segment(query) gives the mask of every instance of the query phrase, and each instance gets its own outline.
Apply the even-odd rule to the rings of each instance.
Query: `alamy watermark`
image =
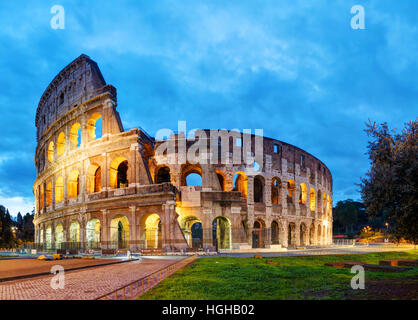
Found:
[[[64,267],[60,265],[53,265],[50,272],[54,275],[51,280],[50,285],[52,289],[56,290],[60,289],[64,289],[65,285],[65,278],[64,271]]]
[[[50,23],[51,28],[55,30],[60,29],[65,29],[65,11],[63,6],[59,5],[55,5],[51,7],[50,13],[54,15],[54,16],[51,18]]]
[[[354,265],[351,269],[351,271],[350,272],[356,274],[352,277],[351,282],[351,286],[353,290],[364,289],[365,289],[365,274],[364,267],[360,265]]]
[[[361,29],[364,30],[365,28],[365,11],[363,6],[359,5],[355,5],[351,7],[351,11],[349,12],[354,15],[351,19],[351,28],[357,30],[357,29]]]

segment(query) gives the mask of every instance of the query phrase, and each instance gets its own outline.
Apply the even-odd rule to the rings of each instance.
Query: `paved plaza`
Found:
[[[153,258],[145,258],[135,261],[74,271],[65,272],[65,285],[64,289],[52,289],[51,284],[52,275],[36,277],[36,278],[17,280],[0,283],[0,300],[89,300],[94,299],[113,291],[175,262],[185,257],[157,257]],[[61,261],[55,261],[58,266]]]

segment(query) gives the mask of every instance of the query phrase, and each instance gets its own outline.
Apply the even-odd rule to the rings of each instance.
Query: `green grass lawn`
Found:
[[[418,259],[418,250],[400,252],[392,252],[309,257],[283,257],[256,259],[252,258],[224,257],[199,258],[190,266],[180,270],[145,294],[139,299],[180,300],[230,299],[247,300],[270,299],[343,299],[418,299],[418,268],[416,267],[409,271],[400,273],[387,273],[366,271],[365,290],[353,290],[350,284],[351,278],[355,275],[350,273],[350,268],[338,269],[323,265],[327,262],[349,261],[353,260],[376,264],[382,259],[399,258]],[[276,261],[278,265],[268,265],[265,260]]]

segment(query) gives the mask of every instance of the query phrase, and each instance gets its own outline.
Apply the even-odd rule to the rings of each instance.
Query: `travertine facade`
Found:
[[[259,171],[241,162],[233,164],[232,152],[242,138],[242,134],[228,142],[231,151],[218,156],[224,160],[217,164],[169,162],[165,154],[158,154],[157,149],[167,141],[154,139],[141,129],[124,130],[116,106],[116,89],[105,82],[96,63],[82,54],[58,74],[42,95],[36,115],[37,138],[38,142],[35,158],[37,177],[33,187],[36,201],[35,241],[49,248],[127,248],[134,250],[149,248],[182,249],[190,247],[229,249],[268,248],[330,244],[332,236],[332,176],[326,166],[312,155],[296,147],[280,141],[264,138],[262,163]],[[186,186],[189,174],[199,174],[202,180],[201,186]],[[169,138],[176,143],[175,154],[183,136],[176,133]],[[187,141],[186,150],[191,148],[193,142]]]

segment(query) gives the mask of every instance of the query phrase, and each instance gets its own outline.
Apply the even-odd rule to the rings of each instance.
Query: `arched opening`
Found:
[[[71,198],[75,198],[79,196],[80,192],[80,183],[79,172],[76,170],[72,170],[69,176],[68,185],[68,197]]]
[[[87,170],[87,192],[90,193],[100,192],[101,190],[101,168],[98,164],[94,163],[90,164]]]
[[[124,188],[128,186],[128,168],[129,168],[127,159],[123,157],[116,157],[112,162],[110,166],[110,187],[114,189],[119,188]]]
[[[190,216],[184,217],[179,216],[178,220],[186,240],[190,247],[195,248],[203,248],[203,229],[201,220],[194,216]]]
[[[52,183],[50,182],[48,182],[46,186],[46,205],[47,207],[51,205],[52,201]]]
[[[86,229],[86,234],[87,244],[89,249],[100,249],[101,235],[100,220],[96,218],[93,218],[87,222]]]
[[[220,186],[221,190],[224,191],[225,191],[225,179],[223,174],[217,171],[217,176]]]
[[[124,249],[128,248],[129,240],[129,221],[127,217],[126,216],[118,215],[112,219],[110,225],[111,233],[111,237],[112,247],[120,249]]]
[[[243,198],[247,198],[247,176],[242,172],[238,172],[234,175],[233,180],[233,191],[238,191],[241,193],[241,197]]]
[[[275,221],[274,220],[271,224],[271,243],[272,245],[276,245],[280,244],[279,223]]]
[[[40,187],[40,203],[39,201],[40,205],[40,210],[42,210],[44,206],[44,189],[42,184]]]
[[[288,246],[296,247],[296,227],[294,223],[289,223],[288,228]]]
[[[307,232],[308,232],[306,225],[303,223],[301,223],[300,228],[300,243],[303,247],[304,246],[308,245],[308,236]]]
[[[46,249],[51,249],[52,247],[52,227],[49,225],[46,229],[46,235],[45,233],[46,239]]]
[[[254,179],[254,202],[257,203],[263,203],[264,201],[264,178],[260,176],[256,176]]]
[[[255,222],[254,220],[252,235],[252,247],[255,248],[264,248],[265,246],[265,237],[266,239],[264,232],[265,228],[265,224],[263,220],[259,219],[258,218]]]
[[[62,176],[59,176],[56,181],[55,190],[55,202],[58,203],[62,201],[63,199],[64,184]]]
[[[311,212],[315,212],[315,191],[312,187],[310,190],[310,210]]]
[[[69,231],[69,241],[72,245],[72,247],[76,247],[80,241],[80,227],[78,221],[74,221],[70,224]]]
[[[305,184],[303,183],[300,184],[300,188],[299,203],[302,204],[306,204],[307,198],[307,188]]]
[[[94,113],[90,118],[88,121],[88,133],[90,140],[94,140],[102,137],[102,118],[101,114],[97,113]]]
[[[217,250],[220,249],[230,249],[231,247],[231,225],[229,220],[225,217],[220,216],[214,219],[212,225],[212,232],[213,246],[215,246]]]
[[[62,244],[64,241],[64,229],[62,224],[60,222],[55,228],[55,245],[56,249],[62,249]]]
[[[60,156],[64,154],[65,150],[65,133],[63,132],[61,132],[58,137],[57,142],[57,155]]]
[[[55,142],[51,141],[48,146],[48,160],[51,164],[54,160],[54,143]]]
[[[80,146],[81,142],[81,127],[80,123],[76,123],[72,125],[70,132],[70,141],[73,148],[76,148]]]
[[[196,173],[188,173],[186,176],[186,186],[202,186],[202,178],[200,174]]]
[[[161,220],[158,214],[153,213],[146,216],[144,220],[145,234],[145,247],[148,248],[162,248],[162,227]]]
[[[289,203],[293,203],[294,194],[295,186],[295,182],[292,180],[288,180],[287,185],[287,191],[286,189],[287,195],[287,202]]]
[[[158,184],[162,183],[171,182],[170,169],[169,167],[165,166],[158,168],[155,178],[155,183]]]
[[[317,232],[317,244],[320,245],[322,244],[321,231],[321,227],[322,226],[318,225]]]
[[[271,193],[271,200],[273,205],[277,205],[280,204],[280,195],[281,181],[278,177],[274,177],[272,180]]]
[[[315,235],[315,228],[314,224],[311,224],[310,229],[309,236],[310,234],[310,245],[314,245],[315,243],[315,239],[314,241]]]

